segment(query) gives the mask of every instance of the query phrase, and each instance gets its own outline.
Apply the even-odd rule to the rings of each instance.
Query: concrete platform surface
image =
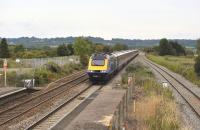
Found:
[[[27,88],[19,87],[0,87],[0,98],[4,97],[17,92],[25,90]]]
[[[124,89],[111,89],[110,90],[111,86],[108,86],[99,91],[99,95],[95,98],[93,102],[91,102],[75,119],[66,127],[62,129],[69,130],[104,130],[108,129],[111,120],[114,115],[114,113],[116,109],[119,104],[120,100],[122,100],[124,95],[126,92],[126,90]]]

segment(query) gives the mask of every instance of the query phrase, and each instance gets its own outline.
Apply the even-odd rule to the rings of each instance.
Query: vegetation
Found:
[[[76,39],[73,47],[74,48],[74,52],[75,54],[80,56],[80,62],[85,66],[87,65],[89,58],[89,57],[92,53],[93,51],[92,42],[89,41],[89,40],[82,38],[84,37],[80,37]]]
[[[11,38],[7,39],[9,43],[20,44],[24,45],[27,48],[41,48],[45,46],[57,46],[63,43],[74,43],[77,37],[68,37],[50,38],[45,38],[27,37],[22,37],[20,38]],[[126,39],[114,38],[110,40],[106,40],[102,38],[98,37],[83,37],[94,43],[101,43],[105,45],[109,44],[110,45],[112,46],[117,43],[123,43],[130,47],[135,48],[141,47],[139,48],[145,47],[149,47],[153,46],[158,45],[159,41],[159,39],[149,39],[145,40],[137,39]],[[192,48],[196,47],[196,42],[197,41],[193,40],[180,39],[178,40],[177,41],[182,44],[181,45],[185,46],[194,47]]]
[[[68,56],[70,53],[66,45],[64,44],[60,45],[59,45],[57,49],[57,55],[60,56]]]
[[[194,68],[197,75],[200,76],[200,56],[198,56],[195,60]]]
[[[178,55],[176,56],[182,55],[186,55],[185,48],[182,46],[176,41],[168,41],[168,40],[164,38],[165,39],[161,39],[160,42],[158,50],[159,51],[159,55],[163,56],[164,55]]]
[[[197,42],[197,47],[196,45],[197,50],[197,54],[200,54],[200,39],[198,39]]]
[[[74,71],[79,71],[83,69],[83,66],[80,64],[66,64],[62,66],[60,66],[53,62],[49,62],[40,68],[35,69],[32,69],[24,73],[18,72],[21,70],[15,71],[8,71],[7,78],[8,76],[8,85],[11,86],[17,86],[22,87],[23,85],[22,79],[30,79],[35,78],[36,87],[37,86],[42,86],[64,76],[66,76],[70,74],[76,72]],[[1,85],[3,86],[3,81],[1,81],[0,84]],[[0,79],[0,80],[4,80],[2,79]]]
[[[195,63],[194,56],[193,58],[189,57],[189,58],[182,56],[183,57],[169,56],[158,56],[149,54],[148,56],[147,54],[147,58],[163,66],[164,66],[169,69],[183,76],[190,81],[199,86],[200,86],[200,77],[197,76],[199,75],[196,75],[194,67],[193,67]]]
[[[4,38],[3,38],[0,43],[0,58],[9,58],[10,57],[10,53],[8,47],[7,40]]]
[[[197,42],[197,52],[198,56],[195,60],[194,68],[197,75],[200,76],[200,39],[198,39]]]
[[[114,45],[113,48],[114,51],[127,50],[128,48],[128,46],[124,44],[122,44],[118,43]]]
[[[168,88],[164,88],[159,84],[155,81],[155,78],[153,73],[147,68],[138,63],[139,64],[133,64],[127,67],[126,72],[128,74],[134,74],[135,80],[135,86],[134,95],[136,102],[136,112],[133,112],[134,106],[135,105],[132,105],[128,115],[128,123],[132,124],[136,124],[133,122],[137,122],[136,125],[137,123],[136,129],[140,129],[161,130],[175,130],[180,129],[180,124],[176,107],[176,104],[173,98],[172,93]]]

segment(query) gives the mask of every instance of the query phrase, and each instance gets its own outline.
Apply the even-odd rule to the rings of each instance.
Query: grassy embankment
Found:
[[[147,55],[147,58],[163,66],[164,66],[169,69],[181,75],[190,81],[199,86],[200,86],[200,77],[197,76],[194,70],[194,65],[195,61],[193,57],[191,58],[186,57],[182,56],[181,57],[173,56],[159,56],[153,55],[149,54],[151,55]]]
[[[159,84],[155,81],[155,78],[153,74],[149,69],[144,67],[140,64],[135,64],[137,65],[131,65],[126,69],[126,73],[122,76],[122,82],[125,83],[127,82],[127,75],[134,74],[136,78],[135,79],[135,86],[134,95],[136,102],[136,109],[135,113],[133,110],[134,108],[133,103],[130,108],[131,108],[128,115],[128,129],[132,130],[133,129],[154,130],[175,130],[180,129],[180,124],[177,112],[176,104],[173,98],[172,93],[168,88],[164,88]]]
[[[72,64],[65,64],[64,66],[60,66],[53,62],[50,62],[44,65],[40,68],[35,69],[28,70],[30,71],[25,72],[9,71],[7,74],[7,82],[9,86],[17,86],[22,87],[23,85],[22,80],[25,79],[31,79],[34,77],[36,81],[36,86],[44,86],[44,85],[56,80],[57,79],[62,78],[60,77],[66,76],[76,71],[79,71],[83,69],[83,66],[80,64],[70,63]],[[0,86],[4,86],[3,83],[3,74],[0,78]],[[2,74],[4,73],[2,72],[1,72]]]

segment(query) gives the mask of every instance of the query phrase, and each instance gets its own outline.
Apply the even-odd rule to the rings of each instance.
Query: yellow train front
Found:
[[[138,55],[138,51],[136,50],[125,50],[127,51],[122,51],[114,52],[110,54],[94,54],[90,57],[88,66],[88,70],[87,72],[91,81],[106,81],[110,79],[113,75],[121,69],[136,56]]]
[[[94,54],[90,57],[88,66],[88,70],[87,72],[91,81],[102,81],[109,80],[116,70],[117,68],[117,60],[114,56],[107,54],[103,54],[103,53],[101,54]]]

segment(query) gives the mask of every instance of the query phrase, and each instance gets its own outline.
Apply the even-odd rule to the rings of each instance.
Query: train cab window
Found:
[[[95,66],[104,66],[105,63],[104,60],[99,60],[93,59],[92,61],[92,65]]]

